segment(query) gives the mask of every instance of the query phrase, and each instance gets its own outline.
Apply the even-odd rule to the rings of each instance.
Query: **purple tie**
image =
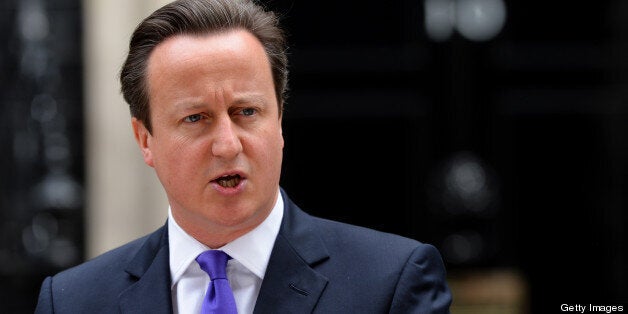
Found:
[[[201,314],[219,313],[222,314],[237,314],[237,310],[235,300],[228,280],[226,274],[227,261],[231,258],[225,252],[217,250],[209,250],[200,254],[196,259],[202,270],[208,274],[211,280],[208,287],[201,309]]]

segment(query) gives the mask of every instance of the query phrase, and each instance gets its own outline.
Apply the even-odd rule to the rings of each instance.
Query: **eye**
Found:
[[[256,112],[256,110],[252,108],[246,108],[242,110],[241,109],[241,114],[245,116],[251,116],[255,114]]]
[[[203,117],[201,114],[193,114],[188,116],[183,119],[184,122],[192,123],[200,121]]]

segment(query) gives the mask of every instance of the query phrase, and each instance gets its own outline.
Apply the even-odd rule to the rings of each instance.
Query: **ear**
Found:
[[[131,122],[135,138],[138,145],[142,153],[145,163],[149,166],[154,167],[154,163],[152,155],[151,147],[152,136],[145,126],[143,122],[134,117],[133,117]]]

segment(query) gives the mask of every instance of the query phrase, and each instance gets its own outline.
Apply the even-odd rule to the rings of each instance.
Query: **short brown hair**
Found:
[[[127,59],[124,63],[120,73],[121,89],[125,100],[129,104],[131,115],[143,122],[149,132],[151,131],[149,99],[146,72],[149,57],[154,48],[169,37],[184,34],[201,35],[235,29],[245,29],[255,36],[261,43],[264,48],[270,63],[280,115],[283,110],[283,105],[287,96],[287,85],[288,75],[286,50],[287,46],[284,32],[279,26],[279,19],[273,12],[267,11],[262,7],[251,0],[178,0],[168,4],[157,10],[141,22],[135,30],[131,37]]]

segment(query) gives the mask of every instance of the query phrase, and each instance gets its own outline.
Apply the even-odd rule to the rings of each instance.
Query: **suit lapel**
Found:
[[[280,230],[276,240],[256,304],[254,313],[258,314],[265,313],[311,313],[316,305],[329,280],[314,270],[313,265],[318,265],[328,259],[328,253],[323,243],[314,230],[310,221],[311,217],[306,214],[293,204],[282,190],[284,201],[284,216]]]
[[[167,231],[167,227],[165,226],[160,229],[148,237],[146,241],[134,258],[129,264],[126,271],[135,282],[128,288],[120,294],[120,312],[125,313],[172,313],[172,303],[170,289],[169,254]]]
[[[254,313],[311,313],[316,305],[328,282],[327,278],[315,271],[314,266],[325,262],[329,257],[326,247],[313,228],[311,217],[299,209],[282,190],[284,201],[284,216],[280,230],[275,243],[257,301]],[[135,282],[119,295],[121,313],[172,313],[172,304],[170,288],[169,256],[167,227],[165,226],[150,235],[128,266],[126,271]]]

